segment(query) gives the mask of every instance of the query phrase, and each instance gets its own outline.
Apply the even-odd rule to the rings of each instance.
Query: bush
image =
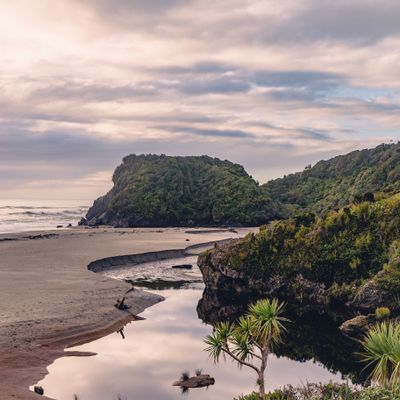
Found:
[[[237,398],[233,399],[236,400],[259,400],[259,396],[258,393],[254,392],[253,393],[246,395],[242,395]]]
[[[352,389],[348,386],[344,384],[343,385],[330,383],[328,384],[308,384],[303,387],[297,388],[290,386],[277,390],[266,395],[265,400],[400,400],[400,387],[374,387],[361,390]],[[248,395],[243,395],[233,400],[259,400],[258,394],[254,392]]]
[[[388,319],[389,318],[391,313],[389,308],[387,307],[377,307],[375,311],[375,315],[377,319],[377,320],[381,320]]]
[[[388,387],[376,387],[372,388],[366,389],[360,392],[356,400],[400,400],[400,391],[399,387],[390,388]]]

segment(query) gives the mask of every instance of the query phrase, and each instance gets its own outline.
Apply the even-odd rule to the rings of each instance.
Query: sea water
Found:
[[[77,201],[73,201],[25,200],[0,200],[0,233],[8,233],[56,229],[58,225],[66,226],[70,225],[77,225],[81,217],[84,216],[89,206]]]

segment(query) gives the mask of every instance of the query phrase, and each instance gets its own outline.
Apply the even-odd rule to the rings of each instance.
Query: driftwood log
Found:
[[[195,388],[206,387],[214,384],[216,380],[209,375],[207,374],[201,374],[201,375],[190,377],[188,379],[177,381],[173,383],[173,386],[179,386],[183,388]]]
[[[119,298],[114,306],[118,309],[121,310],[125,310],[129,309],[129,305],[128,307],[125,303],[125,297],[123,297],[122,300],[119,300]]]
[[[176,264],[178,265],[173,265],[172,268],[175,269],[192,269],[193,267],[193,265],[191,264]]]

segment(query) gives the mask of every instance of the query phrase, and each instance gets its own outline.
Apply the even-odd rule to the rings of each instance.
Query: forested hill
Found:
[[[113,177],[114,186],[110,192],[96,200],[86,216],[86,223],[90,225],[107,224],[118,226],[186,226],[209,225],[259,225],[277,217],[276,207],[269,197],[262,190],[256,181],[248,175],[242,166],[228,161],[224,161],[206,156],[174,157],[162,155],[129,155],[123,159],[123,163],[115,170]]]
[[[118,226],[183,226],[216,225],[259,225],[275,219],[287,218],[308,211],[321,215],[328,211],[362,201],[366,195],[370,199],[373,193],[377,199],[400,193],[400,144],[383,144],[375,148],[357,151],[319,162],[312,167],[307,167],[304,171],[273,180],[261,186],[238,164],[205,156],[174,157],[162,155],[130,155],[124,158],[122,163],[115,171],[113,178],[114,186],[110,192],[96,200],[88,213],[84,222],[90,225],[107,224]]]
[[[327,160],[318,162],[315,166],[306,168],[303,172],[292,174],[269,182],[262,186],[267,196],[280,204],[280,213],[282,217],[287,217],[303,210],[311,211],[318,214],[332,209],[336,209],[349,204],[361,196],[368,192],[376,193],[381,192],[392,194],[400,192],[400,144],[383,144],[375,148],[356,151]]]

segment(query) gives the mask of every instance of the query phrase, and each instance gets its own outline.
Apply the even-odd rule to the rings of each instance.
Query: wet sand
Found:
[[[66,347],[89,341],[117,330],[133,318],[130,313],[118,310],[113,306],[116,300],[125,295],[132,314],[138,314],[148,307],[162,300],[160,296],[140,290],[128,291],[132,286],[123,282],[107,278],[88,270],[87,265],[99,259],[117,256],[184,248],[191,245],[245,235],[251,229],[238,229],[238,233],[224,232],[188,234],[184,228],[150,229],[124,229],[102,228],[94,229],[74,228],[69,230],[45,232],[56,235],[28,239],[44,232],[0,235],[0,399],[46,399],[29,391],[29,386],[42,379],[47,373],[47,366],[57,358],[76,354],[65,350]]]

